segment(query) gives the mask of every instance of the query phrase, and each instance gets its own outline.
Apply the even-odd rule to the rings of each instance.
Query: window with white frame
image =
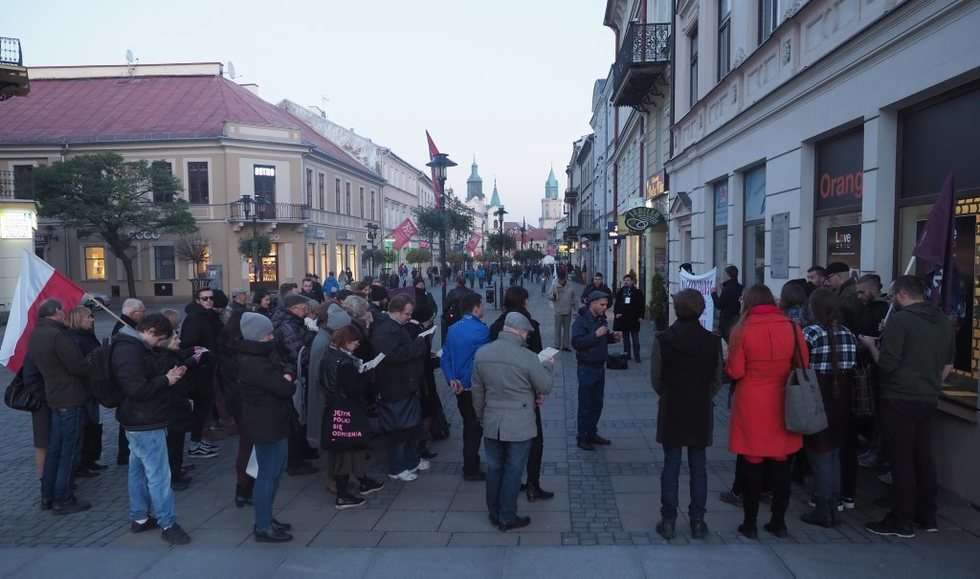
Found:
[[[762,44],[771,36],[777,25],[778,19],[779,0],[759,0],[758,44]]]
[[[732,0],[718,0],[718,20],[719,24],[718,29],[718,71],[717,78],[719,81],[731,70],[731,6]]]

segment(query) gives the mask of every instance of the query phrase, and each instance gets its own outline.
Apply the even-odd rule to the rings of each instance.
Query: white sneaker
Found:
[[[406,470],[396,475],[389,474],[388,477],[394,480],[400,480],[404,482],[410,482],[416,480],[419,476],[410,471]]]
[[[208,448],[203,445],[197,445],[199,446],[189,449],[187,453],[189,457],[194,458],[213,458],[218,456],[217,451]]]
[[[418,464],[413,471],[426,471],[431,468],[431,464],[429,460],[425,459],[420,459]]]

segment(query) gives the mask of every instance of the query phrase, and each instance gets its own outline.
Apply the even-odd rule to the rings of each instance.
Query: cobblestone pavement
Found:
[[[657,398],[649,386],[647,359],[622,371],[608,371],[605,404],[599,431],[614,443],[593,453],[575,447],[576,384],[574,355],[563,352],[554,372],[555,388],[543,407],[545,442],[543,488],[557,492],[554,500],[528,504],[522,497],[518,509],[533,519],[526,532],[500,533],[487,523],[483,484],[461,481],[461,427],[454,401],[442,382],[443,402],[452,424],[452,438],[432,445],[439,455],[414,483],[387,482],[384,491],[370,497],[366,507],[337,513],[324,487],[324,476],[283,477],[276,503],[277,518],[294,524],[296,541],[289,547],[515,547],[518,554],[526,547],[664,545],[654,528],[659,515],[659,480],[664,456],[655,439]],[[790,538],[781,540],[761,532],[759,542],[748,541],[735,534],[741,511],[718,500],[719,493],[731,486],[734,458],[727,451],[727,396],[723,391],[716,402],[715,444],[708,449],[708,523],[712,532],[706,541],[691,541],[685,513],[688,500],[686,466],[682,473],[678,535],[670,545],[691,545],[690,549],[664,551],[668,561],[690,560],[711,567],[711,562],[738,561],[747,553],[784,573],[795,564],[838,564],[842,553],[877,564],[871,553],[885,554],[898,564],[911,548],[938,554],[951,547],[971,558],[980,550],[980,514],[962,501],[946,497],[940,509],[940,532],[900,543],[865,533],[862,523],[885,515],[872,501],[888,490],[864,471],[857,509],[843,513],[841,525],[830,530],[805,525],[797,519],[804,509],[805,489],[796,485],[788,519]],[[114,464],[117,428],[112,412],[106,411],[103,462],[113,465],[98,478],[79,481],[78,495],[94,504],[92,511],[60,518],[38,509],[39,485],[34,471],[29,415],[1,407],[0,416],[0,545],[7,547],[90,547],[97,551],[76,551],[83,560],[99,560],[99,548],[110,547],[147,568],[145,549],[166,550],[157,533],[133,535],[128,532],[126,470]],[[253,511],[233,506],[233,456],[237,438],[222,440],[219,458],[186,461],[196,465],[191,488],[177,494],[178,521],[192,536],[194,549],[242,547],[250,552],[257,547],[250,538]],[[615,549],[578,550],[561,549],[551,558],[578,571],[591,567],[586,553],[649,571],[644,555]],[[553,342],[551,304],[532,291],[531,313],[542,322],[545,345]],[[9,548],[0,558],[0,573],[22,567],[10,567],[25,551]],[[337,551],[359,566],[359,552]],[[489,560],[496,569],[490,550],[483,549],[475,560]],[[649,327],[645,327],[640,341],[647,344],[653,338]],[[491,323],[499,313],[488,308],[484,321]],[[99,333],[112,326],[100,317]],[[242,567],[252,554],[244,555],[235,564]],[[379,478],[383,472],[378,462],[374,469]],[[408,549],[400,557],[414,557]],[[717,570],[732,571],[723,564]]]

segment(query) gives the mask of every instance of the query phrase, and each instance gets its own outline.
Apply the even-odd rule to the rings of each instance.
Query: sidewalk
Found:
[[[79,495],[95,504],[91,512],[60,518],[37,510],[38,491],[32,459],[30,416],[3,407],[0,412],[0,537],[0,555],[0,576],[50,576],[81,570],[82,576],[280,576],[407,577],[416,576],[533,577],[537,576],[642,577],[671,573],[686,576],[935,576],[940,563],[942,577],[975,576],[980,572],[980,514],[965,504],[945,500],[940,509],[940,533],[899,542],[865,533],[863,523],[885,515],[872,501],[886,490],[865,471],[857,510],[843,513],[841,526],[828,530],[800,523],[806,491],[796,486],[788,518],[791,538],[782,541],[762,532],[758,543],[736,535],[741,511],[718,500],[718,494],[731,485],[735,459],[727,452],[728,410],[722,393],[716,406],[715,445],[708,449],[709,492],[707,521],[712,533],[706,541],[692,541],[684,512],[678,519],[678,536],[668,546],[654,530],[659,511],[659,479],[664,457],[655,440],[657,397],[649,387],[647,359],[623,371],[609,371],[601,430],[614,444],[596,452],[583,452],[575,446],[576,379],[573,353],[562,353],[555,369],[555,389],[544,405],[545,456],[543,486],[557,493],[555,500],[528,504],[522,497],[518,508],[533,519],[530,527],[519,533],[500,533],[487,523],[483,484],[461,481],[461,427],[454,401],[443,383],[444,406],[453,425],[450,440],[434,444],[433,468],[411,484],[387,480],[385,490],[369,498],[366,508],[337,512],[324,489],[324,476],[283,477],[276,506],[278,519],[294,524],[296,540],[287,546],[255,545],[250,536],[253,512],[233,507],[233,454],[237,439],[227,440],[218,459],[198,460],[191,489],[177,494],[178,520],[194,538],[191,547],[169,550],[155,533],[132,535],[128,532],[126,470],[113,464],[100,478],[80,481]],[[531,285],[531,312],[542,324],[545,346],[553,343],[551,304]],[[106,410],[104,463],[115,462],[116,421]],[[686,471],[682,471],[681,511],[688,501]],[[488,308],[483,321],[491,324],[500,312]],[[640,340],[646,345],[653,337],[647,326]]]

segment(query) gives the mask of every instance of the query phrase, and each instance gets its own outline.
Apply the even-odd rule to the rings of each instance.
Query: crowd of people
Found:
[[[175,493],[193,487],[194,459],[212,459],[225,449],[208,439],[209,428],[236,430],[234,505],[254,508],[254,539],[259,542],[291,541],[290,525],[272,517],[280,477],[317,474],[316,462],[325,453],[326,486],[338,510],[360,507],[386,484],[369,476],[372,455],[382,450],[389,479],[411,484],[432,467],[430,441],[448,437],[448,424],[436,385],[438,368],[455,397],[462,424],[462,480],[485,483],[488,520],[502,531],[527,527],[532,521],[517,512],[517,496],[523,491],[530,502],[554,497],[541,483],[544,437],[540,410],[552,388],[551,369],[558,351],[575,351],[578,383],[577,446],[585,452],[614,443],[599,432],[610,343],[623,342],[625,357],[641,361],[640,326],[646,302],[631,272],[614,294],[598,272],[580,295],[561,270],[551,287],[555,329],[554,348],[544,348],[540,324],[528,310],[529,290],[514,284],[505,291],[500,315],[489,326],[484,320],[484,298],[462,272],[441,313],[420,272],[410,272],[412,284],[386,288],[385,279],[352,282],[349,274],[282,284],[277,293],[197,289],[183,313],[170,309],[151,314],[140,300],[126,299],[110,341],[96,339],[93,313],[83,305],[66,312],[56,299],[41,304],[23,368],[24,383],[42,394],[46,403],[33,414],[36,467],[41,484],[41,509],[64,515],[88,510],[91,504],[75,495],[76,479],[96,477],[103,470],[101,406],[114,408],[119,427],[117,465],[127,465],[131,532],[161,529],[163,540],[179,546],[191,538],[177,523]],[[741,287],[735,266],[728,266],[721,292],[712,294],[721,324],[716,334],[698,322],[706,306],[702,293],[686,289],[673,296],[676,321],[649,343],[651,385],[660,397],[657,439],[664,448],[659,533],[669,539],[675,535],[682,450],[686,447],[691,479],[689,517],[693,538],[706,537],[706,448],[713,443],[713,400],[726,383],[732,409],[728,446],[738,456],[732,489],[720,498],[744,508],[740,534],[756,539],[760,503],[769,502],[772,517],[764,528],[777,537],[787,536],[786,512],[793,478],[812,474],[810,509],[802,522],[832,528],[840,511],[856,507],[857,463],[875,462],[888,469],[896,490],[889,517],[866,526],[873,533],[902,537],[936,529],[936,476],[930,449],[929,417],[953,357],[953,332],[943,312],[926,301],[920,279],[903,275],[892,284],[893,313],[882,298],[878,276],[853,277],[845,264],[832,264],[784,285],[778,301],[766,286]],[[784,403],[786,383],[794,368],[811,368],[816,374],[828,427],[805,435],[787,429]],[[432,335],[440,321],[447,329],[440,352],[433,352]],[[481,445],[488,470],[481,469]]]

